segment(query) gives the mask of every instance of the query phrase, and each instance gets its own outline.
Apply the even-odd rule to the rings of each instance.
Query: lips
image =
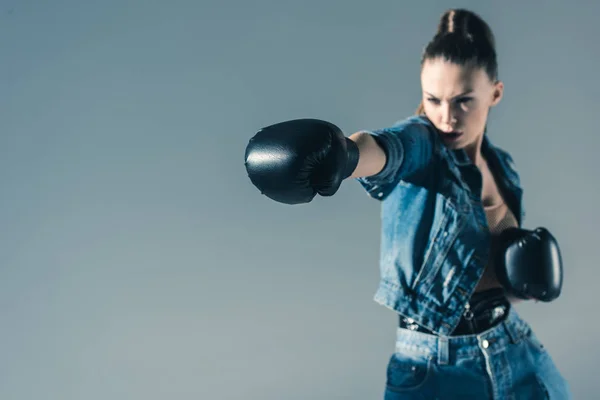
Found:
[[[463,132],[461,131],[453,131],[451,132],[442,132],[441,135],[442,136],[444,140],[451,141],[457,140],[459,138],[463,135]]]

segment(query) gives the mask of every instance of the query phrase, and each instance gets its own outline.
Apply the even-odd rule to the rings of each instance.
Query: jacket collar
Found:
[[[455,163],[460,166],[468,165],[473,163],[464,149],[452,149],[448,151],[453,155]],[[482,154],[487,158],[490,156],[494,157],[498,157],[490,140],[486,132],[485,131],[482,139],[481,150]]]

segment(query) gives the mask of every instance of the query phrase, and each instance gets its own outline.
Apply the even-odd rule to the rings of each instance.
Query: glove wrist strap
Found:
[[[352,140],[347,137],[346,138],[347,156],[347,160],[344,172],[343,179],[345,179],[352,175],[356,168],[358,164],[359,158],[359,150],[357,144]]]

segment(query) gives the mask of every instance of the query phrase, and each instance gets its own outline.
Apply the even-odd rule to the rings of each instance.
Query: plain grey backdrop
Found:
[[[244,168],[244,150],[249,139],[263,126],[293,118],[312,117],[333,121],[349,135],[357,130],[383,127],[413,113],[420,99],[419,60],[424,45],[432,37],[441,14],[449,7],[467,7],[483,15],[495,34],[505,97],[490,117],[491,140],[512,153],[525,186],[526,227],[546,226],[559,240],[566,269],[563,296],[551,304],[520,304],[517,309],[528,319],[570,383],[576,398],[588,398],[597,389],[599,268],[598,261],[600,182],[598,175],[600,66],[598,47],[600,3],[584,1],[314,1],[161,1],[1,0],[0,7],[0,398],[4,400],[139,399],[381,399],[387,360],[393,350],[396,315],[372,301],[379,277],[379,202],[369,198],[356,181],[345,181],[336,195],[297,207],[272,202],[251,185]]]

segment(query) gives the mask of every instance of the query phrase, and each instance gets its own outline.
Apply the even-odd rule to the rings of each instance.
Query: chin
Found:
[[[449,148],[453,150],[456,150],[461,149],[465,147],[465,143],[461,140],[453,142],[449,142],[445,141],[444,142],[447,148]]]

